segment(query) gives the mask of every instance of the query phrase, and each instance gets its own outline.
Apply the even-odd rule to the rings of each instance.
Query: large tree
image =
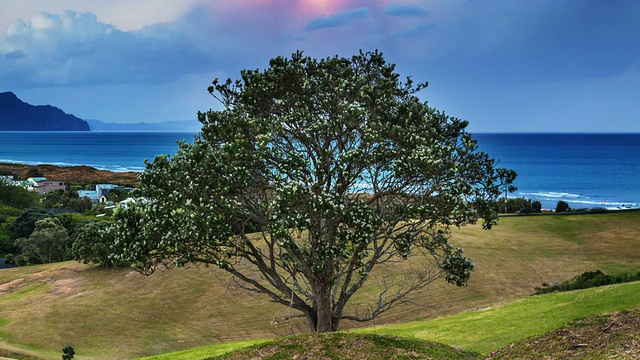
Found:
[[[319,61],[297,52],[291,58],[275,57],[265,70],[242,70],[240,80],[214,81],[209,91],[225,108],[198,114],[204,127],[193,143],[180,143],[176,155],[156,157],[141,175],[141,201],[115,213],[119,259],[133,262],[141,272],[150,273],[159,265],[179,266],[191,263],[213,264],[229,272],[245,288],[269,295],[274,301],[301,312],[314,332],[335,331],[342,319],[368,321],[419,292],[436,279],[441,277],[458,286],[465,285],[475,264],[449,242],[450,227],[474,223],[482,217],[484,228],[490,228],[498,219],[491,204],[498,197],[502,185],[492,159],[477,150],[476,143],[465,130],[468,122],[447,116],[418,99],[415,94],[427,85],[401,79],[379,52],[357,54],[351,58],[331,57]],[[380,281],[380,294],[365,312],[345,311],[347,304],[370,276]],[[393,271],[374,272],[375,267],[393,266]]]

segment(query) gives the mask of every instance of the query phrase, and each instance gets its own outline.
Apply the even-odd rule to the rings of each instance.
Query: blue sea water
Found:
[[[572,208],[592,208],[596,207],[615,208],[640,208],[640,134],[475,134],[480,149],[499,161],[499,166],[513,169],[519,174],[515,184],[519,189],[509,197],[522,197],[541,201],[543,208],[553,209],[559,200],[567,201]],[[172,154],[176,152],[178,140],[193,141],[194,133],[105,132],[0,132],[0,162],[9,162],[33,164],[46,163],[62,166],[77,165],[86,165],[114,171],[143,171],[145,159],[154,159],[157,154]]]
[[[592,208],[601,207],[611,209],[640,207],[640,134],[475,134],[480,149],[500,161],[499,166],[512,169],[519,173],[515,184],[519,189],[510,196],[521,197],[540,201],[545,209],[554,209],[559,200],[567,201],[572,208]]]
[[[141,171],[145,169],[144,159],[153,160],[158,154],[174,154],[177,150],[177,140],[192,141],[195,133],[154,132],[0,132],[0,162],[32,164],[51,164],[60,166],[87,165],[101,169],[116,171]]]

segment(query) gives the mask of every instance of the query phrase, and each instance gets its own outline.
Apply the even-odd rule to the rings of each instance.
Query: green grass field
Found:
[[[225,273],[213,268],[188,268],[161,272],[145,277],[128,269],[106,270],[73,262],[4,270],[0,271],[0,348],[49,359],[60,359],[62,346],[73,345],[79,359],[117,359],[150,356],[215,344],[277,337],[308,331],[303,322],[281,322],[289,309],[269,302],[268,298],[235,288]],[[612,301],[593,288],[594,302],[581,303],[570,297],[553,306],[539,299],[569,296],[561,294],[544,297],[527,297],[543,282],[556,282],[571,278],[583,272],[599,269],[607,273],[640,270],[640,213],[503,218],[492,231],[483,231],[479,225],[454,230],[453,241],[475,260],[477,268],[467,288],[459,288],[443,283],[435,284],[415,303],[397,308],[368,324],[371,330],[438,341],[485,354],[518,336],[529,336],[531,329],[518,333],[509,326],[523,327],[517,323],[530,324],[537,332],[547,329],[524,316],[538,307],[556,309],[546,316],[565,322],[593,311],[598,312]],[[456,327],[474,329],[475,336],[458,338],[441,330]],[[476,321],[510,307],[515,310],[492,323]],[[357,300],[364,300],[374,295],[376,273]],[[640,299],[630,296],[620,307],[640,307]],[[411,328],[414,323],[437,318],[427,326]],[[358,324],[341,323],[342,329],[354,329]],[[629,284],[611,288],[628,289]],[[494,340],[483,338],[490,333]],[[602,296],[602,305],[596,302]]]
[[[436,319],[373,327],[356,330],[357,333],[371,333],[432,341],[460,348],[484,355],[517,341],[536,336],[559,328],[567,323],[593,315],[637,308],[640,304],[640,282],[630,283],[563,293],[558,293],[524,298],[499,308],[459,314]],[[244,341],[209,346],[196,349],[150,357],[144,360],[195,360],[219,355],[265,341]]]

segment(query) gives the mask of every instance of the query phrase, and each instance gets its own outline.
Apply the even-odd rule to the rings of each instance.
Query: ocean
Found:
[[[150,132],[98,132],[0,132],[0,162],[31,164],[51,164],[59,166],[87,165],[100,169],[115,171],[143,171],[145,167],[145,159],[153,160],[158,154],[174,154],[177,150],[177,140],[193,141],[194,133]]]
[[[499,166],[515,170],[519,174],[515,184],[519,189],[509,197],[522,197],[540,201],[545,209],[554,209],[559,200],[567,201],[572,208],[592,208],[601,207],[611,209],[640,208],[640,134],[474,134],[480,149],[499,161]],[[60,166],[83,165],[115,171],[143,171],[145,159],[153,160],[157,154],[172,154],[176,152],[178,140],[192,141],[195,133],[145,132],[0,132],[0,162],[35,164],[46,163]]]
[[[481,150],[499,160],[499,166],[515,170],[519,174],[515,184],[519,189],[509,196],[521,197],[540,201],[544,209],[554,209],[558,201],[566,201],[574,209],[600,207],[610,209],[640,208],[640,134],[477,134],[475,137]]]

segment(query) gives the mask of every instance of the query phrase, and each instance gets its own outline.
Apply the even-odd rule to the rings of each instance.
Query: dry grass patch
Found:
[[[591,360],[602,359],[640,359],[640,308],[632,311],[592,316],[569,324],[559,330],[547,333],[541,336],[512,344],[489,355],[485,359],[587,359]]]

